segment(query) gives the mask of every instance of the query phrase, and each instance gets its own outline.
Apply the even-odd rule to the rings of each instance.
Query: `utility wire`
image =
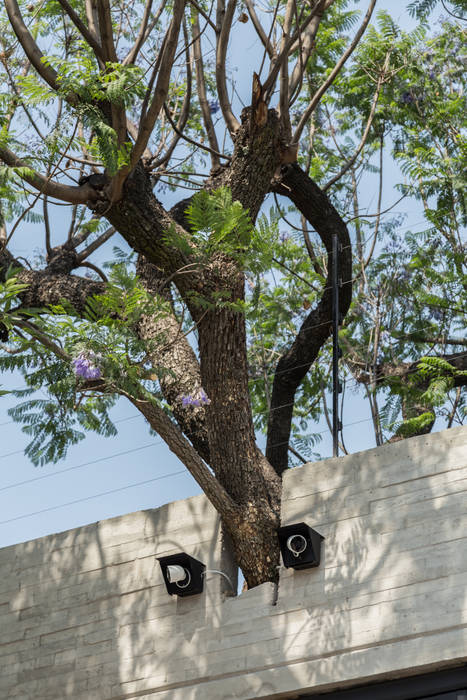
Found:
[[[93,499],[123,491],[136,487],[149,484],[167,478],[174,477],[188,472],[184,469],[178,471],[156,477],[155,478],[139,482],[115,489],[110,490],[64,503],[36,511],[0,521],[0,525],[2,525],[30,517],[48,512],[72,505],[88,501]]]
[[[0,521],[0,525],[4,525],[12,522],[31,517],[72,505],[88,501],[93,499],[123,491],[133,488],[151,483],[168,478],[174,477],[183,474],[190,473],[185,469],[170,473],[115,489],[110,490],[68,502],[60,504],[43,509]],[[366,418],[346,424],[342,428],[350,427],[362,423],[372,422],[373,418]],[[314,434],[315,435],[327,433],[329,428]],[[23,482],[15,485],[21,485],[29,482]],[[286,443],[279,443],[275,446]],[[29,480],[34,481],[35,479]]]
[[[280,409],[295,405],[295,401],[294,401],[271,408],[260,412],[256,412],[256,415],[264,415]],[[398,375],[390,374],[388,375],[383,375],[376,378],[373,382],[374,385],[385,381],[388,379],[396,379]],[[124,452],[113,455],[109,457],[103,458],[96,460],[96,462],[107,459],[114,456],[118,456],[123,454],[127,454],[137,450],[144,449],[152,445],[146,445]],[[1,459],[18,454],[23,453],[25,449],[21,449],[13,452],[0,455],[0,459]],[[262,381],[266,378],[273,377],[281,373],[273,373],[269,374],[250,381]],[[357,386],[362,383],[357,380],[353,380],[347,383],[347,388],[353,388]],[[452,355],[452,359],[453,359],[467,355],[467,351],[465,351],[460,353]],[[405,374],[405,376],[412,374],[418,371],[417,366],[411,370],[408,370]],[[77,466],[56,473],[61,473],[86,465],[77,465]],[[301,365],[297,365],[294,369],[296,369],[310,365],[309,363],[305,363]],[[43,477],[37,477],[33,480],[45,478],[45,474]],[[0,492],[4,489],[0,488]],[[284,370],[285,373],[289,370]],[[154,444],[160,444],[158,443],[151,443]],[[121,420],[127,420],[126,418]]]
[[[137,418],[141,416],[141,414],[134,414],[134,415],[124,418],[113,421],[114,424],[118,424],[123,422]],[[1,427],[15,423],[16,421],[11,420],[6,422],[0,423],[0,427]],[[12,391],[16,391],[21,389],[14,389],[16,390],[10,390]]]
[[[157,441],[152,443],[116,453],[100,458],[57,471],[46,474],[2,487],[0,488],[0,492],[19,486],[45,479],[75,470],[121,456],[146,449],[162,443],[162,439]]]

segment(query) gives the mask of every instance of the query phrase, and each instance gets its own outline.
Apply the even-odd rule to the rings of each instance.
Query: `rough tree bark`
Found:
[[[320,302],[311,310],[276,366],[271,400],[266,455],[257,448],[248,383],[246,318],[237,309],[245,294],[245,274],[238,260],[219,250],[200,266],[199,258],[170,244],[165,233],[172,228],[193,248],[197,245],[184,215],[190,200],[183,199],[168,212],[154,194],[154,179],[162,176],[156,169],[158,155],[149,157],[149,141],[163,112],[172,124],[170,98],[171,69],[181,55],[190,64],[190,48],[183,0],[175,0],[149,70],[144,63],[146,82],[139,108],[139,124],[133,123],[136,112],[121,99],[103,99],[103,83],[99,98],[83,97],[82,86],[61,96],[69,109],[93,108],[114,131],[118,147],[130,143],[129,158],[113,176],[92,164],[94,173],[80,180],[81,186],[66,185],[58,177],[36,173],[2,143],[0,159],[11,168],[21,169],[23,180],[43,195],[76,205],[85,203],[90,211],[109,222],[138,255],[137,272],[146,292],[166,302],[167,312],[155,318],[144,314],[133,331],[148,344],[148,354],[156,371],[161,366],[160,387],[172,411],[174,421],[141,394],[126,395],[186,466],[220,514],[249,587],[277,579],[279,551],[276,533],[280,518],[281,476],[287,466],[287,454],[296,392],[331,331],[332,235],[337,234],[341,248],[341,315],[346,315],[351,299],[351,249],[348,228],[326,195],[295,162],[298,144],[291,141],[290,107],[305,75],[304,62],[312,55],[322,17],[335,0],[304,4],[292,23],[294,4],[287,3],[288,24],[279,40],[261,31],[251,2],[247,6],[271,62],[264,87],[254,72],[251,105],[242,111],[240,123],[233,112],[227,90],[226,55],[237,2],[218,3],[215,24],[204,11],[199,12],[208,22],[203,30],[195,20],[193,40],[198,90],[213,168],[203,187],[208,191],[226,186],[254,223],[269,192],[286,197],[321,238],[328,255],[327,279]],[[77,239],[49,250],[47,265],[41,271],[26,269],[4,249],[4,234],[0,239],[0,280],[11,263],[21,268],[18,277],[29,286],[20,298],[24,306],[44,307],[67,300],[80,315],[89,297],[103,292],[106,282],[90,281],[75,274],[81,263]],[[61,0],[64,26],[70,21],[94,52],[99,78],[109,69],[106,60],[124,67],[134,63],[159,19],[147,4],[134,43],[120,62],[120,32],[113,36],[117,7],[108,2],[86,2],[84,9]],[[9,21],[24,54],[39,78],[58,94],[62,79],[43,54],[28,21],[24,21],[17,0],[5,0]],[[234,146],[232,156],[219,153],[201,58],[204,29],[212,28],[216,47],[215,79],[219,105]],[[307,118],[355,48],[371,16],[375,0],[370,0],[367,14],[354,40],[309,102],[300,120],[297,139]],[[198,334],[198,355],[184,336],[171,297],[175,290],[188,310]],[[202,406],[184,406],[181,397],[203,388],[211,402]],[[280,112],[267,106],[280,73]],[[297,49],[301,56],[288,80],[288,61],[295,61]],[[106,381],[103,376],[93,388],[105,392]],[[168,161],[172,151],[162,148],[161,163]],[[177,48],[183,34],[185,43],[178,55]],[[231,305],[216,303],[220,297]]]

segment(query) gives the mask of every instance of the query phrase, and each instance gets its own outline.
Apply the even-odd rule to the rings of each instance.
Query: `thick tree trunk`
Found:
[[[224,527],[231,537],[237,560],[250,587],[276,579],[279,553],[276,531],[279,524],[281,490],[280,467],[287,452],[292,409],[277,414],[279,421],[274,424],[284,437],[284,444],[274,468],[257,447],[249,395],[245,316],[233,307],[244,298],[244,273],[238,261],[219,251],[200,269],[196,259],[167,244],[166,232],[173,226],[191,245],[195,245],[184,216],[187,202],[168,213],[154,196],[149,175],[140,164],[125,183],[122,200],[109,204],[105,176],[98,179],[90,207],[106,218],[140,256],[139,271],[145,288],[157,297],[164,293],[161,279],[169,279],[178,289],[197,325],[200,363],[185,338],[180,338],[180,327],[174,315],[157,318],[142,317],[137,331],[142,338],[152,341],[163,335],[162,349],[150,351],[155,365],[164,365],[169,371],[161,380],[161,385],[187,440],[160,410],[137,397],[129,397],[186,465],[220,513]],[[280,164],[283,147],[279,121],[275,109],[261,115],[261,123],[255,123],[256,112],[246,108],[242,115],[242,125],[236,136],[234,153],[229,167],[220,171],[206,183],[206,189],[229,186],[234,201],[240,201],[254,222]],[[293,402],[294,391],[307,370],[297,367],[303,360],[310,365],[329,332],[330,307],[329,293],[325,294],[315,314],[310,316],[283,362],[288,377],[279,374],[274,396],[281,403],[284,389]],[[277,184],[277,192],[283,189],[316,228],[321,226],[323,239],[328,250],[330,233],[337,231],[342,243],[347,244],[347,231],[326,198],[297,166],[283,172],[283,184]],[[82,282],[68,274],[74,265],[72,257],[56,254],[47,273],[27,273],[33,294],[44,304],[66,298],[82,309],[86,295]],[[181,406],[180,395],[201,387],[206,391],[211,403],[200,410]],[[313,342],[309,343],[308,324],[315,325],[316,317],[324,330],[313,335]],[[102,291],[102,283],[90,283],[85,290],[96,284],[96,292]],[[218,304],[219,295],[234,308]],[[43,295],[37,284],[44,276]],[[201,298],[206,302],[201,305],[195,300]],[[65,278],[68,289],[62,288]]]
[[[193,260],[167,245],[165,234],[171,225],[178,227],[179,234],[191,239],[184,227],[183,209],[176,211],[178,222],[163,208],[153,195],[149,177],[140,166],[125,184],[123,200],[109,207],[104,199],[91,206],[106,216],[110,222],[145,259],[172,278],[198,327],[201,383],[211,402],[205,409],[207,443],[198,440],[185,417],[177,416],[199,453],[207,459],[218,481],[239,508],[235,515],[220,512],[224,525],[231,537],[238,560],[249,586],[276,578],[279,553],[276,532],[279,522],[280,498],[280,479],[257,447],[249,397],[245,319],[242,313],[218,305],[219,292],[224,294],[224,299],[234,303],[244,299],[244,273],[236,261],[219,252],[201,270],[193,265]],[[240,201],[254,222],[269,189],[272,176],[280,163],[281,146],[279,121],[275,110],[270,110],[265,124],[260,127],[255,123],[250,110],[244,110],[241,129],[237,134],[234,153],[229,168],[221,171],[206,186],[210,189],[226,186],[230,188],[233,200]],[[144,319],[140,330],[147,336],[151,335],[150,322]],[[207,310],[195,302],[193,292],[211,305]],[[185,345],[183,352],[190,354]],[[189,366],[194,367],[191,356]]]

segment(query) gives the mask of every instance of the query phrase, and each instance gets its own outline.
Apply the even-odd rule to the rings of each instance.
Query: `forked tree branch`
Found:
[[[178,40],[179,31],[183,17],[184,5],[184,0],[174,0],[173,13],[171,24],[165,38],[159,65],[159,73],[151,103],[141,120],[139,127],[138,135],[131,152],[129,165],[123,167],[114,178],[112,184],[112,202],[120,199],[124,182],[128,176],[136,167],[148,143],[157,119],[167,97],[172,67]]]
[[[184,22],[183,28],[185,41],[186,65],[186,88],[175,134],[165,152],[159,156],[164,145],[158,149],[158,151],[153,158],[149,160],[146,166],[149,170],[153,170],[163,165],[169,161],[185,129],[186,124],[188,120],[190,109],[192,93],[192,74],[191,59],[188,40],[188,32]],[[164,110],[168,113],[168,107],[164,104]]]
[[[263,87],[264,93],[269,96],[272,93],[278,73],[281,69],[284,62],[288,61],[289,56],[292,48],[298,40],[298,38],[306,29],[315,16],[319,5],[319,4],[313,8],[309,14],[301,24],[298,24],[301,20],[304,11],[303,7],[297,20],[297,26],[294,32],[284,43],[280,51],[274,59],[271,65],[269,73]]]
[[[289,82],[289,100],[292,100],[294,96],[299,89],[303,80],[305,67],[314,49],[316,35],[325,12],[336,0],[321,0],[315,9],[315,15],[304,33],[301,42],[297,41],[291,48],[291,53],[297,49],[299,54]]]
[[[130,65],[134,63],[139,52],[146,38],[146,32],[152,8],[153,0],[147,0],[142,18],[138,35],[134,44],[122,63],[124,65]],[[164,1],[159,9],[160,15],[165,4],[165,3]]]

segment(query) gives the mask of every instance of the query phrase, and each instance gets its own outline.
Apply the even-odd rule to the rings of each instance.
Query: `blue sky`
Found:
[[[150,436],[144,420],[128,402],[120,401],[113,412],[119,430],[118,437],[106,439],[91,434],[80,444],[70,449],[66,459],[58,464],[35,468],[23,453],[27,439],[7,415],[8,408],[16,402],[13,398],[0,396],[0,547],[46,535],[117,515],[147,508],[153,508],[169,501],[181,499],[199,493],[199,488],[188,473],[159,438]],[[349,425],[345,433],[348,449],[355,451],[374,446],[373,437],[367,405],[357,397],[352,397],[347,405],[344,425]],[[384,2],[380,1],[376,7],[388,9],[408,29],[414,25],[405,11],[405,3],[399,0]],[[239,75],[248,64],[250,76],[256,50],[245,42],[239,48],[237,60]],[[323,441],[319,448],[322,456],[329,456],[333,448],[324,421],[315,430],[323,430]],[[18,255],[25,254],[26,247],[33,250],[35,243],[29,239],[36,234],[31,230],[14,251]],[[1,381],[4,388],[18,387],[22,379],[17,376],[3,375]],[[422,217],[413,208],[406,223],[415,227]],[[394,194],[388,191],[386,206],[394,201]]]

